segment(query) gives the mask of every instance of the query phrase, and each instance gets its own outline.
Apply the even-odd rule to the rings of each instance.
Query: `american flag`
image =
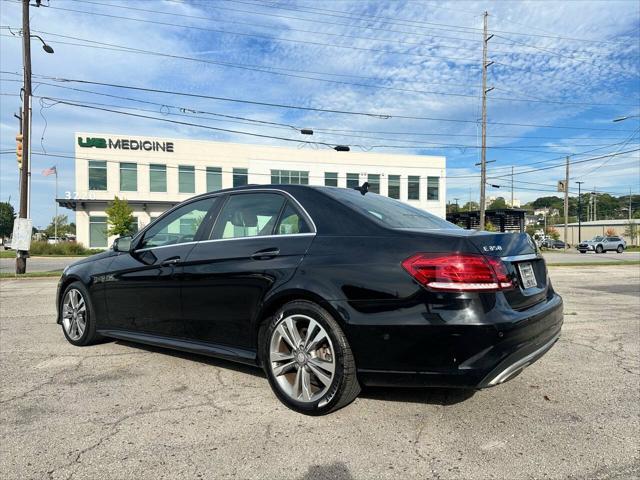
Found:
[[[43,170],[42,171],[42,175],[45,176],[53,175],[53,174],[57,175],[57,170],[55,165],[51,167]]]

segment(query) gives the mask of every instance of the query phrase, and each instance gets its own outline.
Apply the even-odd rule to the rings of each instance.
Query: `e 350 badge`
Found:
[[[503,250],[502,246],[498,245],[492,245],[488,246],[483,246],[483,250],[486,252],[501,251]]]

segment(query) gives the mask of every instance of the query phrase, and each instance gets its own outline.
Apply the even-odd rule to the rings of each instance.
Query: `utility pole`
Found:
[[[511,208],[514,208],[514,168],[512,165],[511,170],[511,205],[510,203]]]
[[[632,191],[630,187],[629,192],[629,222],[631,222],[632,218]]]
[[[483,52],[482,75],[482,136],[481,159],[481,174],[480,197],[480,210],[479,229],[484,230],[485,225],[486,169],[486,140],[487,118],[487,93],[494,88],[487,89],[487,69],[494,62],[488,62],[488,42],[494,35],[488,35],[488,12],[485,11],[483,18]]]
[[[22,128],[23,142],[23,153],[22,168],[20,174],[20,194],[19,217],[26,219],[28,214],[29,180],[28,182],[30,151],[30,146],[31,102],[32,89],[31,76],[31,58],[30,41],[31,37],[29,19],[29,0],[22,0],[22,12],[23,66],[24,77],[23,96]],[[28,251],[21,250],[17,252],[16,263],[16,273],[19,274],[25,273],[28,253]]]
[[[564,239],[565,246],[564,247],[565,251],[567,250],[568,242],[568,210],[569,204],[568,200],[569,188],[569,170],[570,158],[568,155],[566,158],[565,187],[564,188]]]
[[[579,191],[578,194],[578,243],[582,242],[581,241],[581,215],[582,211],[581,196],[581,184],[586,183],[582,181],[577,181]]]
[[[592,210],[593,218],[594,221],[597,221],[597,193],[596,188],[594,185],[593,196],[593,206]]]

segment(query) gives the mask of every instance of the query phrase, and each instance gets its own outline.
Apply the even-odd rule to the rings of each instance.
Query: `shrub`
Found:
[[[605,234],[607,236],[617,236],[616,231],[615,229],[610,227],[611,228],[607,228]]]
[[[33,241],[29,251],[31,255],[64,255],[79,256],[88,255],[101,252],[103,250],[87,249],[81,244],[73,242],[62,242],[55,244],[50,244],[45,241]]]

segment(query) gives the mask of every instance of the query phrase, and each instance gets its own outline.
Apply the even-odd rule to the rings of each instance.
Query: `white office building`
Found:
[[[446,193],[445,175],[446,159],[440,156],[406,155],[357,152],[339,152],[332,149],[289,148],[195,140],[94,133],[76,133],[75,138],[75,190],[58,199],[59,204],[76,212],[77,241],[90,248],[106,248],[114,239],[107,236],[107,218],[106,209],[115,196],[127,199],[136,219],[136,228],[140,229],[172,206],[197,194],[249,184],[299,184],[353,187],[369,182],[371,191],[395,198],[444,218]]]

